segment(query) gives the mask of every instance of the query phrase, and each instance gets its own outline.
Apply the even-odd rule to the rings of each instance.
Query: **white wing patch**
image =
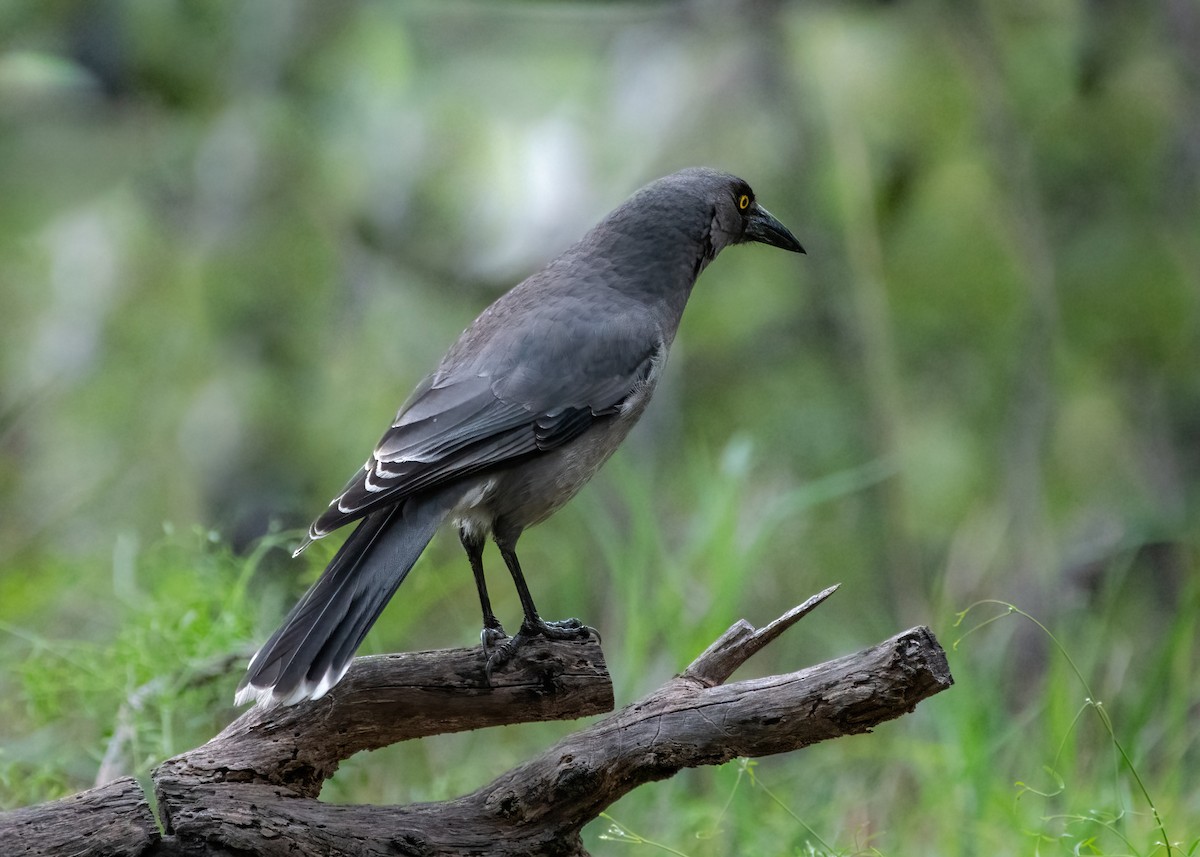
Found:
[[[661,374],[668,350],[666,342],[660,342],[650,359],[650,366],[645,378],[637,383],[619,406],[622,417],[633,413],[640,413],[647,403],[654,389]]]

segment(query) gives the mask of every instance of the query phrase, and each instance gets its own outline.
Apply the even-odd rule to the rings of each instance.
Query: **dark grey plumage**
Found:
[[[793,235],[755,201],[753,191],[740,178],[708,169],[688,169],[644,186],[553,262],[500,297],[465,330],[432,375],[417,387],[362,469],[314,523],[301,547],[352,521],[362,520],[322,575],[252,660],[237,700],[289,704],[304,698],[319,698],[342,677],[362,639],[445,518],[455,519],[477,583],[484,620],[483,642],[499,662],[528,636],[572,637],[588,631],[575,620],[550,624],[539,619],[514,551],[522,530],[547,518],[573,496],[620,444],[646,407],[698,274],[727,245],[755,241],[803,253]],[[490,607],[480,557],[487,535],[495,539],[521,598],[525,621],[516,637],[508,639]]]

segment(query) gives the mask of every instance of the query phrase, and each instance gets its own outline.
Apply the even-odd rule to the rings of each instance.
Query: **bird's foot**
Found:
[[[490,652],[498,647],[501,643],[509,638],[501,625],[497,622],[493,625],[485,625],[481,632],[481,645],[485,652]]]
[[[593,629],[585,625],[578,618],[569,618],[562,620],[550,621],[540,620],[535,624],[523,623],[520,631],[530,636],[542,636],[551,640],[561,640],[584,639],[597,632]]]
[[[525,620],[518,631],[514,636],[494,639],[487,661],[485,670],[489,683],[493,672],[507,664],[521,647],[534,638],[539,637],[554,641],[584,640],[593,635],[599,638],[598,632],[574,618],[548,622],[539,618],[535,621]],[[485,643],[485,650],[489,648]]]

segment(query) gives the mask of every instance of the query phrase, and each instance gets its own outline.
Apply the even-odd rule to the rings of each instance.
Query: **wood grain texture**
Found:
[[[336,690],[321,699],[281,708],[251,708],[205,745],[166,761],[154,774],[160,800],[172,794],[171,783],[224,782],[258,782],[284,786],[299,796],[315,797],[341,761],[360,751],[376,749],[415,738],[515,723],[577,718],[610,711],[614,705],[611,682],[597,638],[565,644],[534,639],[489,680],[484,674],[485,658],[481,648],[426,651],[357,658]]]
[[[153,774],[165,834],[159,837],[142,799],[146,827],[131,826],[138,808],[126,785],[109,796],[88,794],[0,816],[0,841],[16,844],[16,854],[227,855],[422,855],[585,855],[579,831],[615,800],[642,784],[670,777],[681,769],[791,751],[826,739],[862,732],[901,715],[953,683],[943,652],[929,629],[916,627],[857,653],[783,675],[724,683],[734,670],[827,597],[830,588],[761,629],[739,621],[680,674],[649,695],[576,732],[473,793],[450,801],[397,807],[328,805],[315,799],[323,782],[352,753],[426,735],[524,721],[576,717],[612,709],[611,687],[597,641],[535,643],[488,684],[479,648],[361,658],[328,698],[283,709],[251,709],[204,746],[166,761]],[[90,826],[107,837],[94,848],[63,848],[63,825]],[[113,831],[130,824],[119,848],[113,846]]]
[[[148,853],[159,840],[159,830],[141,787],[133,777],[123,777],[106,784],[57,801],[31,806],[0,814],[0,854],[9,855],[107,855],[111,857],[137,857]]]

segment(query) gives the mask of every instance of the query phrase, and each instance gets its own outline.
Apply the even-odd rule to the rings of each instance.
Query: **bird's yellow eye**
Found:
[[[738,199],[738,204],[739,210],[743,211],[747,209],[750,203],[750,199],[748,195],[742,194]]]

